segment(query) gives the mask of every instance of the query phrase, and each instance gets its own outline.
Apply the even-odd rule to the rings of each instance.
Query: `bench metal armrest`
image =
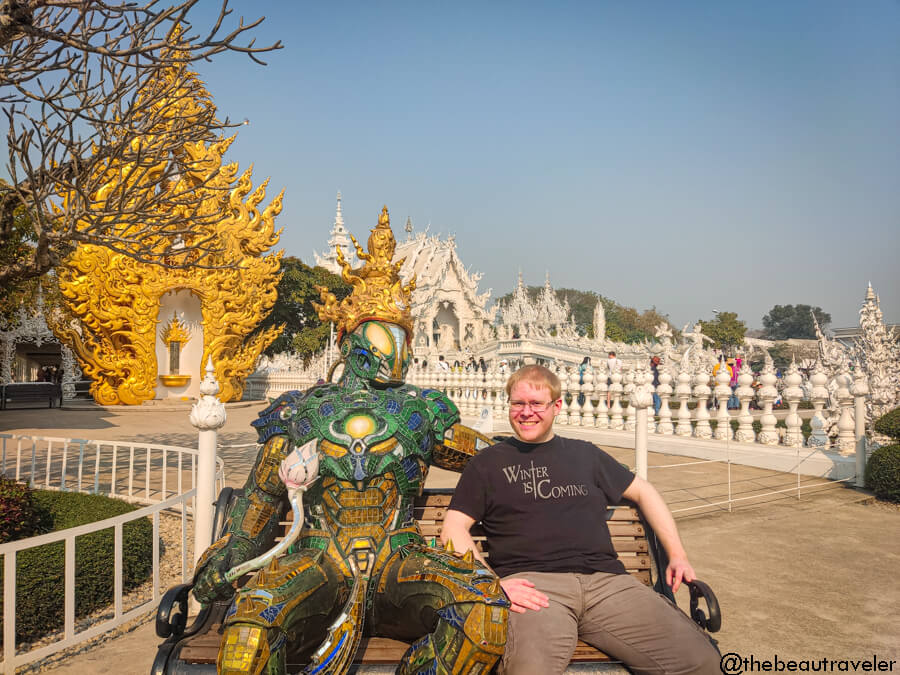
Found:
[[[688,586],[690,593],[690,614],[692,619],[702,628],[711,633],[719,631],[721,627],[721,615],[718,600],[711,588],[705,583],[696,579],[689,582],[683,582]],[[705,613],[699,606],[701,596],[705,602],[707,609]]]

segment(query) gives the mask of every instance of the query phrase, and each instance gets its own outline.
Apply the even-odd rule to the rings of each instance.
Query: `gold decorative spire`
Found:
[[[368,252],[364,251],[352,234],[351,239],[359,258],[364,263],[360,268],[352,269],[340,248],[336,248],[338,261],[342,269],[342,278],[353,287],[352,293],[339,303],[334,295],[325,287],[317,286],[323,304],[313,304],[322,321],[334,321],[339,329],[339,337],[353,330],[365,320],[377,320],[397,324],[405,329],[407,341],[412,343],[413,323],[410,308],[411,293],[415,288],[415,277],[405,286],[398,274],[404,261],[392,262],[396,243],[391,229],[388,208],[384,206],[378,220],[377,226],[372,229],[368,241]]]
[[[103,172],[108,182],[90,198],[101,212],[105,209],[104,200],[123,191],[139,201],[146,190],[170,190],[169,211],[159,210],[184,232],[183,252],[169,240],[167,230],[153,233],[169,264],[192,262],[195,251],[190,245],[214,240],[218,245],[196,266],[169,267],[148,263],[102,246],[79,243],[57,271],[66,318],[51,326],[57,337],[75,351],[84,373],[93,380],[90,391],[97,403],[135,405],[154,398],[158,369],[156,344],[161,296],[171,291],[188,291],[200,301],[203,349],[200,361],[189,365],[198,374],[210,357],[215,365],[215,374],[222,387],[219,397],[224,402],[241,399],[245,377],[251,373],[261,352],[281,333],[281,326],[253,332],[276,301],[282,252],[270,252],[281,236],[274,222],[282,208],[283,190],[263,208],[268,180],[253,188],[252,167],[239,174],[237,163],[226,163],[223,156],[236,136],[184,143],[169,160],[176,163],[171,182],[164,185],[155,184],[151,172],[134,171],[112,158]],[[173,95],[156,101],[149,130],[136,144],[149,147],[156,143],[154,125],[179,124],[213,103],[199,78],[179,64],[162,75],[165,82],[149,82],[146,87],[160,86]],[[124,228],[141,227],[141,223],[125,223]],[[184,207],[178,205],[179,195],[186,195]],[[89,218],[78,227],[91,228]]]
[[[190,332],[186,325],[178,319],[174,310],[172,318],[161,333],[161,338],[164,344],[168,345],[174,342],[178,342],[184,344],[188,342],[190,338]]]

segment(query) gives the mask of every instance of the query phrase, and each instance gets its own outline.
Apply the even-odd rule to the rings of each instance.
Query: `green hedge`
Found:
[[[876,432],[887,436],[893,439],[900,440],[900,408],[897,408],[884,415],[874,422],[873,428]]]
[[[16,606],[16,640],[33,640],[62,627],[64,619],[64,541],[17,553]],[[114,578],[114,532],[112,527],[76,538],[75,553],[75,617],[81,617],[112,602]],[[52,524],[51,531],[57,531],[102,520],[133,511],[137,508],[124,502],[102,496],[65,492],[33,491],[33,499],[37,515]],[[152,571],[152,525],[149,519],[143,518],[123,526],[123,586],[127,591],[148,579]],[[0,596],[0,626],[2,626],[2,596]],[[0,584],[4,581],[0,567]]]
[[[33,492],[27,484],[19,482],[0,474],[0,544],[32,536],[46,531],[47,524],[42,521],[35,509]]]
[[[900,502],[900,444],[894,444],[880,447],[869,456],[865,475],[866,487],[873,491],[878,498],[895,502]]]

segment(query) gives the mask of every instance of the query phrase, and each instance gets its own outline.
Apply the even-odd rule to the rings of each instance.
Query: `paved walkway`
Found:
[[[720,601],[724,618],[722,630],[716,635],[723,653],[735,652],[746,658],[794,660],[894,658],[893,672],[900,672],[900,595],[900,508],[873,502],[866,493],[842,486],[808,489],[798,501],[796,493],[753,497],[729,513],[726,506],[707,506],[727,493],[726,467],[719,464],[693,464],[676,470],[651,468],[655,465],[691,462],[688,458],[650,453],[650,477],[676,512],[679,529],[698,575],[713,587]],[[196,446],[196,433],[187,420],[188,409],[165,411],[146,409],[63,410],[14,410],[0,412],[0,431],[34,435],[128,440]],[[148,673],[158,642],[151,623],[46,669],[61,675]],[[241,485],[256,453],[252,447],[226,447],[253,443],[255,436],[249,425],[260,406],[228,408],[228,421],[220,434],[228,484]],[[732,465],[732,490],[748,496],[796,485],[796,475]],[[430,484],[453,485],[456,474],[435,469],[429,477]],[[633,463],[633,451],[608,448],[621,461]],[[590,437],[590,431],[565,429],[565,435]],[[687,607],[686,591],[680,591],[679,604]]]

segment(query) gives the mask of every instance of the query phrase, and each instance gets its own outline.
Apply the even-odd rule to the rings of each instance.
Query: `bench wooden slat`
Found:
[[[610,533],[612,537],[641,537],[645,536],[645,531],[643,525],[637,522],[623,521],[611,521],[608,523]],[[439,536],[442,530],[442,524],[434,523],[419,523],[420,530],[423,536],[427,538]]]

